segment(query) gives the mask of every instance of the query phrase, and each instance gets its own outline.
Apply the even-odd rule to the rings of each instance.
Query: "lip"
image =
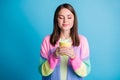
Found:
[[[70,24],[63,24],[63,26],[68,26]]]

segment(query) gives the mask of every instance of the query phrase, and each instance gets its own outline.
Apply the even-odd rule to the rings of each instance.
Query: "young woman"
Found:
[[[70,4],[64,3],[66,4],[62,4],[59,6],[57,8],[54,15],[54,28],[52,34],[45,37],[43,41],[41,46],[40,57],[40,71],[42,76],[42,80],[83,80],[84,77],[87,76],[90,71],[90,67],[89,52],[89,47],[87,39],[82,35],[78,34],[78,26],[77,17],[74,9]]]

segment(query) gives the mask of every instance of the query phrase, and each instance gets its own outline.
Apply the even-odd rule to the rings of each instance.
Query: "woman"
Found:
[[[59,6],[57,8],[54,15],[54,28],[52,34],[45,37],[43,41],[41,46],[40,57],[40,71],[42,76],[42,80],[83,80],[84,77],[87,76],[90,71],[90,67],[89,52],[89,48],[87,40],[85,37],[79,34],[78,33],[78,26],[76,14],[73,7],[69,4],[65,3],[66,4],[62,4]]]

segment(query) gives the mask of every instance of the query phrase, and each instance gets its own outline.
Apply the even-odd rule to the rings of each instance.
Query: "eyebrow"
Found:
[[[72,14],[68,14],[67,16],[72,16]],[[65,16],[63,15],[59,15],[58,13],[58,16]]]

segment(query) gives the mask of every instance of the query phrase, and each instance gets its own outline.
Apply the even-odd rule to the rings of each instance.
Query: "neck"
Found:
[[[61,35],[59,36],[63,39],[66,39],[70,37],[70,31],[61,31]]]

